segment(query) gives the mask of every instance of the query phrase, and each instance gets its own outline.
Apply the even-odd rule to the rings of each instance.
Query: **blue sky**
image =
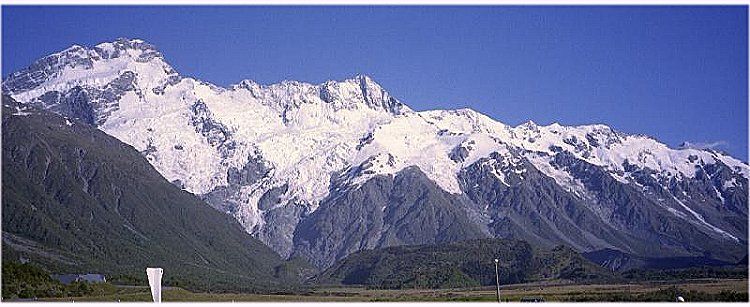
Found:
[[[36,7],[2,6],[2,76],[30,65],[34,60],[75,44],[91,46],[120,37],[141,38],[157,46],[177,72],[223,86],[248,78],[266,84],[288,79],[317,83],[332,79],[339,80],[358,74],[370,75],[397,98],[417,110],[471,108],[512,126],[530,120],[544,125],[556,122],[566,125],[603,123],[623,132],[647,134],[674,147],[685,141],[714,145],[747,162],[748,150],[748,34],[747,6],[721,7],[660,7],[574,6],[424,7],[320,6],[308,7],[174,6]]]

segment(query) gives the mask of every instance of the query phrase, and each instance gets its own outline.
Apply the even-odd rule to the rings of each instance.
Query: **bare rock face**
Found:
[[[415,166],[404,170],[395,176],[384,176],[373,178],[357,188],[352,188],[336,194],[322,202],[321,207],[301,221],[294,234],[295,255],[308,259],[314,264],[320,267],[328,267],[336,261],[355,251],[391,246],[435,243],[487,237],[486,233],[468,217],[461,199],[443,191],[432,182]]]

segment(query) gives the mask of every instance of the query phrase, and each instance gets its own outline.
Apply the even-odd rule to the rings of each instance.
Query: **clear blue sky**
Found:
[[[195,7],[173,6],[130,7],[31,7],[3,6],[2,11],[2,68],[4,76],[29,65],[36,59],[75,44],[91,46],[120,37],[141,38],[157,46],[178,72],[223,86],[248,78],[266,84],[288,79],[317,83],[332,79],[340,80],[361,73],[371,76],[395,96],[416,110],[469,107],[513,126],[529,120],[545,125],[556,122],[566,125],[605,123],[623,132],[648,134],[674,147],[684,141],[713,144],[747,162],[748,146],[748,7],[450,7]]]

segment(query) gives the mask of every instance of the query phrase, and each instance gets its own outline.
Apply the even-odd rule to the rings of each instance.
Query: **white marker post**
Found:
[[[499,277],[499,272],[498,267],[499,263],[499,259],[495,258],[497,259],[494,259],[496,271],[496,286],[497,286],[496,290],[497,298],[497,302],[499,303],[501,302],[500,297]]]
[[[148,278],[149,283],[151,290],[152,297],[155,303],[161,303],[161,280],[163,273],[163,268],[146,268],[146,271]]]

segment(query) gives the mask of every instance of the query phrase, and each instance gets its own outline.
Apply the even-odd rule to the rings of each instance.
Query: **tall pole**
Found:
[[[495,258],[497,259],[494,259],[496,272],[496,286],[497,286],[496,290],[496,294],[498,303],[500,303],[500,296],[499,277],[499,271],[498,269],[499,259]]]

